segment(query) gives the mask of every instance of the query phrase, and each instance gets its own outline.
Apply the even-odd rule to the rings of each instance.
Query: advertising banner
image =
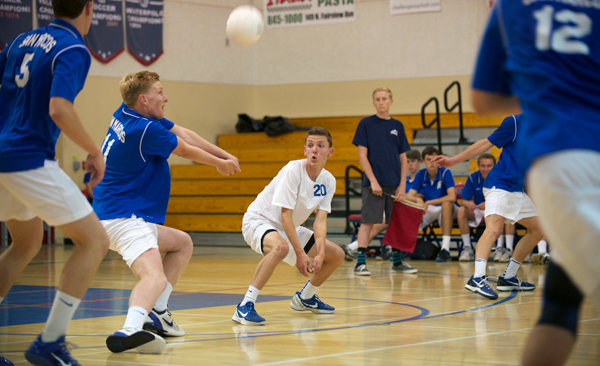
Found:
[[[264,20],[266,28],[275,28],[316,25],[343,23],[355,21],[356,15],[354,0],[264,0]]]

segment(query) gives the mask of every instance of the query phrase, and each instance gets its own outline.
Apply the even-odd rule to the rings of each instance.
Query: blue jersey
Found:
[[[483,39],[473,83],[473,88],[496,93],[513,94],[519,97],[523,112],[523,120],[519,132],[522,136],[517,144],[521,171],[525,171],[534,159],[540,156],[567,149],[584,149],[600,151],[600,93],[598,89],[600,82],[600,13],[598,1],[532,1],[500,0],[494,7]]]
[[[404,125],[399,121],[393,118],[386,120],[373,115],[362,119],[359,123],[352,143],[357,146],[365,146],[368,150],[368,159],[376,179],[381,186],[392,186],[396,187],[400,186],[401,169],[406,169],[406,167],[401,167],[400,154],[404,153],[410,149],[405,133]],[[363,186],[370,186],[370,181],[365,175]]]
[[[405,193],[408,193],[412,186],[413,186],[414,180],[412,181],[410,181],[410,176],[407,172],[406,184],[406,188]]]
[[[522,133],[518,132],[521,125],[521,115],[516,115],[505,118],[498,129],[493,132],[487,139],[495,146],[502,149],[498,162],[492,169],[486,178],[484,185],[485,188],[495,188],[504,190],[510,192],[519,192],[523,191],[524,185],[524,180],[517,164],[517,155],[516,148],[518,141],[522,139]]]
[[[453,176],[450,170],[446,168],[440,167],[433,182],[430,178],[426,168],[420,170],[417,174],[411,188],[423,195],[425,202],[443,197],[447,195],[447,189],[450,188],[455,187]]]
[[[174,125],[171,121],[165,119],[157,120],[145,117],[126,107],[124,102],[114,114],[106,137],[101,148],[106,160],[106,170],[104,178],[94,189],[94,197],[93,208],[100,220],[123,218],[129,218],[133,215],[152,223],[163,224],[165,218],[170,192],[170,185],[171,181],[169,167],[166,159],[177,146],[177,136],[169,131]]]
[[[466,183],[462,191],[461,195],[461,199],[468,200],[472,200],[473,198],[475,204],[478,205],[484,201],[483,188],[484,180],[480,171],[476,171],[468,176]]]
[[[49,105],[51,97],[60,97],[73,102],[83,87],[91,64],[91,57],[85,45],[81,34],[71,24],[56,18],[49,26],[37,29],[20,35],[8,44],[0,53],[0,131],[0,172],[14,172],[34,169],[44,166],[44,161],[55,159],[55,147],[60,131],[49,115]]]

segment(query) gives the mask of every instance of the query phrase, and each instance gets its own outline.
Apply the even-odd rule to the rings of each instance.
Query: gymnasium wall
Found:
[[[159,73],[170,100],[167,104],[166,117],[183,126],[194,130],[209,141],[215,142],[218,134],[233,133],[238,113],[246,113],[256,118],[266,115],[281,115],[289,117],[372,115],[371,92],[376,86],[386,85],[393,90],[395,102],[390,111],[395,114],[420,113],[420,106],[431,96],[441,97],[446,86],[455,79],[462,83],[465,112],[470,110],[468,90],[477,47],[489,10],[485,0],[442,0],[442,12],[390,16],[388,0],[355,0],[358,18],[354,23],[266,30],[262,38],[254,47],[244,48],[227,44],[224,29],[228,14],[236,5],[251,4],[262,10],[262,0],[165,0],[164,53],[158,61],[147,68],[124,53],[105,66],[94,59],[86,85],[74,104],[85,124],[100,145],[105,136],[111,115],[121,102],[117,83],[124,74],[147,69]],[[68,139],[61,137],[56,151],[62,167],[82,187],[83,171],[74,172],[71,163],[74,156],[81,160],[87,155]],[[189,163],[176,157],[170,160],[171,164]]]

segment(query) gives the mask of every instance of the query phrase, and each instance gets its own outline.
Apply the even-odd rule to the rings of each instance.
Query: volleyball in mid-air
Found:
[[[226,33],[228,38],[235,43],[241,46],[249,46],[255,44],[260,38],[264,29],[264,24],[261,12],[253,6],[243,5],[235,8],[228,17],[226,28]]]

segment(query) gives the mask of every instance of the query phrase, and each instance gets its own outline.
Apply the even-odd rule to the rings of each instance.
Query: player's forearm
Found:
[[[176,134],[180,137],[187,143],[193,146],[195,146],[219,158],[237,160],[237,158],[232,155],[224,150],[213,144],[207,141],[203,138],[193,131],[180,126]]]
[[[213,155],[200,148],[187,144],[181,137],[177,137],[178,144],[173,153],[174,154],[181,157],[192,160],[198,163],[209,165],[219,168],[224,167],[226,161]]]
[[[522,112],[518,98],[513,95],[508,95],[497,93],[493,93],[474,89],[472,92],[472,104],[476,113],[482,115],[498,115],[504,117],[511,115],[518,114]]]
[[[454,195],[449,195],[451,194],[433,200],[427,201],[428,204],[433,205],[437,205],[441,204],[445,202],[455,202],[456,200],[456,196]]]
[[[282,213],[281,217],[282,225],[287,236],[296,254],[297,253],[304,252],[304,249],[301,244],[297,235],[296,228],[293,222],[292,218],[293,210],[282,208]]]
[[[314,235],[315,239],[315,243],[319,255],[323,256],[325,252],[325,245],[327,232],[326,219],[326,214],[322,213],[318,211],[313,227]]]
[[[452,166],[462,162],[471,159],[480,155],[487,151],[493,146],[491,142],[486,138],[476,142],[467,148],[466,150],[451,158],[450,158]]]
[[[377,182],[377,180],[374,175],[372,168],[366,156],[364,157],[363,158],[360,154],[359,157],[359,162],[361,165],[365,174],[371,183]]]
[[[56,125],[74,142],[80,147],[93,156],[97,156],[101,155],[101,151],[99,145],[97,144],[83,125],[72,103],[66,99],[59,97],[54,97],[50,98],[49,111],[50,116]]]
[[[401,155],[400,153],[401,171],[401,181],[400,179],[401,185],[404,185],[404,190],[406,186],[407,170],[407,160],[406,153],[402,153]]]

